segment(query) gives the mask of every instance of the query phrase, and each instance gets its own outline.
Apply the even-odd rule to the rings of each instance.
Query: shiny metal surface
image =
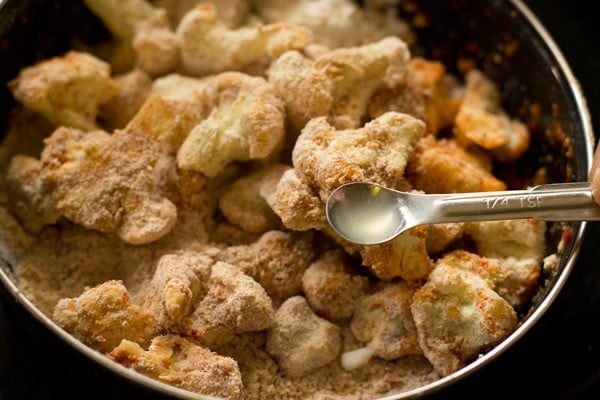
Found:
[[[530,218],[546,221],[589,221],[600,220],[600,208],[592,196],[592,190],[589,182],[575,183],[561,183],[541,185],[527,190],[447,194],[425,194],[402,192],[367,182],[354,182],[340,186],[331,193],[326,204],[326,215],[329,223],[336,232],[346,240],[363,245],[375,245],[389,241],[406,231],[417,226],[428,224]]]

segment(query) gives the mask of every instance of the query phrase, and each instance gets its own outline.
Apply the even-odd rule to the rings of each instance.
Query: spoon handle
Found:
[[[442,195],[434,195],[431,199],[431,205],[436,211],[438,222],[451,222],[530,218],[549,221],[571,221],[600,220],[600,206],[593,200],[590,182],[583,182],[579,183],[562,183],[541,185],[527,190],[519,190]]]

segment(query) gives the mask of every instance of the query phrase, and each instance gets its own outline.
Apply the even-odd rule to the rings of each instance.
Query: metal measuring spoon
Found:
[[[334,190],[329,197],[326,206],[327,219],[335,231],[346,240],[363,245],[375,245],[391,240],[406,230],[420,225],[453,222],[482,221],[527,218],[549,221],[573,221],[600,220],[600,206],[593,200],[590,182],[547,184],[524,190],[447,194],[421,194],[396,191],[376,184],[365,182],[356,182],[343,185]]]

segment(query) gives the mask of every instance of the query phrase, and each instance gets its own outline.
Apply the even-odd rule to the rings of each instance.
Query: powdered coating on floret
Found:
[[[436,135],[442,130],[452,126],[462,98],[462,88],[457,83],[455,78],[447,73],[445,67],[441,62],[428,60],[418,57],[414,57],[409,61],[406,75],[402,83],[392,88],[384,88],[375,94],[369,104],[369,115],[376,117],[388,111],[404,112],[423,120],[426,124],[428,133]]]
[[[291,1],[285,0],[254,0],[254,4],[260,16],[268,22],[283,21],[305,27],[311,30],[317,42],[332,48],[354,46],[375,41],[387,36],[397,36],[412,43],[413,38],[409,26],[392,12],[386,13],[363,9],[354,2],[349,0],[332,0],[315,2],[310,0]]]
[[[97,128],[95,119],[98,113],[99,107],[109,101],[117,92],[117,87],[110,77],[110,66],[106,63],[95,57],[86,53],[70,51],[64,55],[41,61],[34,65],[23,69],[15,79],[9,82],[9,86],[15,98],[27,107],[40,113],[58,127],[63,126],[86,130],[93,130]]]
[[[545,236],[547,227],[544,222],[531,219],[522,219],[518,220],[488,221],[465,224],[465,234],[474,240],[479,255],[496,258],[500,260],[505,271],[505,278],[497,282],[496,291],[515,308],[519,308],[526,304],[531,299],[537,287],[541,271],[542,260],[546,254],[546,243]]]
[[[159,76],[172,71],[179,64],[179,47],[174,33],[171,29],[166,10],[156,7],[146,0],[85,0],[86,6],[99,17],[114,37],[116,42],[112,62],[116,71],[129,70],[135,65],[153,76]]]
[[[478,355],[489,350],[513,332],[517,325],[517,316],[513,308],[492,289],[485,280],[475,273],[446,265],[442,263],[435,267],[424,286],[414,293],[411,309],[418,332],[420,345],[426,357],[440,374],[447,375],[459,369]]]
[[[175,206],[160,194],[160,189],[157,184],[160,180],[162,164],[160,159],[163,152],[156,142],[142,134],[122,131],[111,135],[102,131],[83,132],[67,128],[59,128],[46,141],[46,146],[41,157],[42,166],[41,173],[44,189],[51,193],[56,209],[69,219],[87,228],[109,233],[116,233],[125,241],[132,244],[141,244],[154,241],[170,232],[176,221],[177,214]]]
[[[336,325],[319,317],[312,311],[305,298],[301,296],[295,296],[286,300],[276,312],[273,327],[269,329],[266,342],[266,349],[277,361],[280,367],[285,374],[292,377],[299,377],[307,374],[318,368],[328,364],[336,358],[341,348],[340,328]]]
[[[323,204],[318,194],[305,182],[300,179],[295,169],[290,168],[283,174],[273,192],[265,194],[265,198],[274,212],[278,215],[285,227],[299,231],[305,231],[313,228],[320,230],[327,227],[327,221]]]
[[[351,317],[357,304],[366,293],[369,286],[368,276],[360,275],[348,255],[342,249],[328,250],[314,261],[304,273],[302,279],[302,289],[308,303],[315,312],[330,320],[339,320]]]
[[[132,303],[130,295],[121,281],[111,280],[84,291],[79,297],[62,299],[57,303],[52,316],[53,320],[61,327],[87,345],[102,352],[108,352],[118,345],[124,338],[145,347],[149,344],[156,331],[154,318],[142,308]]]
[[[315,255],[312,233],[298,233],[279,231],[270,231],[265,233],[255,242],[249,245],[232,246],[225,249],[217,255],[218,259],[234,266],[255,279],[267,292],[274,302],[278,304],[289,297],[299,294],[302,288],[302,277]]]
[[[361,299],[353,315],[350,327],[354,336],[372,350],[374,355],[386,359],[396,359],[408,355],[419,355],[423,353],[420,347],[417,332],[410,309],[413,295],[418,287],[418,284],[402,281],[397,283],[390,283],[381,285],[371,294]]]
[[[248,331],[257,331],[266,329],[272,324],[274,311],[272,305],[272,301],[263,288],[255,280],[241,272],[232,265],[220,261],[213,265],[207,294],[198,305],[192,314],[182,322],[181,332],[193,338],[204,345],[211,348],[222,345],[230,341],[235,334]]]
[[[327,116],[330,122],[339,129],[360,127],[368,109],[368,103],[375,92],[384,88],[392,88],[401,83],[406,72],[410,54],[406,43],[395,37],[387,37],[377,42],[358,47],[340,48],[325,53],[312,61],[306,59],[298,52],[286,53],[272,64],[268,72],[269,79],[285,102],[287,111],[293,124],[300,130],[313,117]]]
[[[183,169],[199,171],[211,178],[219,173],[226,165],[235,160],[244,161],[267,158],[280,149],[283,142],[284,132],[284,108],[283,104],[270,85],[262,78],[249,76],[236,72],[227,72],[215,76],[209,83],[213,108],[209,116],[195,127],[180,147],[177,157],[178,166]]]
[[[44,226],[56,223],[59,219],[61,215],[56,209],[50,195],[42,190],[42,183],[40,175],[41,163],[38,159],[23,155],[16,155],[11,160],[6,175],[6,189],[9,194],[7,201],[7,207],[16,215],[27,230],[33,233],[39,233]]]
[[[281,221],[271,208],[261,193],[273,193],[282,175],[290,166],[283,164],[269,164],[235,181],[224,189],[219,198],[219,208],[225,217],[232,223],[250,232],[263,233],[269,230],[277,229],[281,225]]]
[[[526,125],[515,119],[511,119],[501,105],[500,95],[496,85],[479,70],[470,70],[466,76],[466,85],[464,97],[455,120],[454,132],[457,138],[467,144],[474,143],[491,151],[495,158],[502,162],[511,162],[522,156],[529,146],[530,135]]]
[[[363,128],[343,130],[337,130],[322,117],[311,120],[303,130],[297,141],[292,154],[293,164],[300,178],[304,180],[319,193],[321,200],[325,202],[329,194],[339,186],[345,183],[360,181],[367,181],[394,188],[405,188],[404,171],[408,157],[418,138],[424,134],[425,127],[423,122],[405,114],[389,112],[366,124]]]
[[[402,233],[391,241],[382,244],[371,246],[364,246],[360,251],[363,265],[368,266],[379,279],[388,280],[399,277],[406,280],[415,280],[425,278],[431,270],[433,265],[426,248],[426,240],[428,233],[428,226],[419,226]]]
[[[427,193],[448,193],[494,191],[506,190],[506,184],[494,176],[490,170],[489,160],[484,159],[484,155],[475,154],[460,146],[455,139],[441,139],[437,140],[431,134],[419,141],[410,159],[407,169],[407,176],[414,187]]]
[[[231,358],[222,356],[198,345],[187,339],[176,335],[162,335],[154,338],[147,351],[133,341],[123,340],[109,355],[110,359],[159,381],[191,391],[211,396],[217,396],[233,400],[239,400],[243,398],[243,387],[242,378],[236,361]]]
[[[269,25],[250,26],[231,29],[220,20],[214,7],[211,3],[204,3],[197,6],[185,14],[176,31],[177,37],[181,50],[182,67],[187,74],[198,76],[203,76],[230,70],[240,70],[253,63],[276,57],[288,50],[300,49],[307,45],[312,39],[309,31],[298,26],[280,23]]]
[[[163,255],[158,262],[152,279],[142,286],[141,290],[134,294],[134,302],[152,315],[161,329],[165,330],[180,322],[194,310],[200,300],[204,298],[208,291],[208,285],[213,259],[201,253],[182,252]]]

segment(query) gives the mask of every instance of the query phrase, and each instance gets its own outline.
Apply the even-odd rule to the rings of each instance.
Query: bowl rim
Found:
[[[577,233],[572,239],[573,244],[570,255],[543,299],[534,310],[513,333],[492,349],[462,368],[451,374],[419,387],[391,395],[378,398],[378,400],[403,400],[419,398],[439,391],[479,370],[503,353],[529,331],[545,313],[554,301],[565,284],[578,258],[587,226],[587,222],[583,221],[578,223]],[[60,339],[70,346],[109,371],[127,379],[134,383],[158,393],[180,399],[199,400],[223,400],[220,398],[196,393],[169,385],[151,378],[110,360],[103,354],[87,346],[61,328],[38,308],[20,290],[5,269],[0,266],[0,280],[14,300],[32,316]],[[589,171],[592,163],[595,140],[592,128],[591,118],[585,97],[579,83],[557,44],[538,18],[522,0],[507,0],[524,18],[540,36],[550,53],[556,60],[561,72],[565,76],[578,110],[578,115],[581,120],[586,148],[585,161]],[[0,11],[8,1],[0,0]]]

